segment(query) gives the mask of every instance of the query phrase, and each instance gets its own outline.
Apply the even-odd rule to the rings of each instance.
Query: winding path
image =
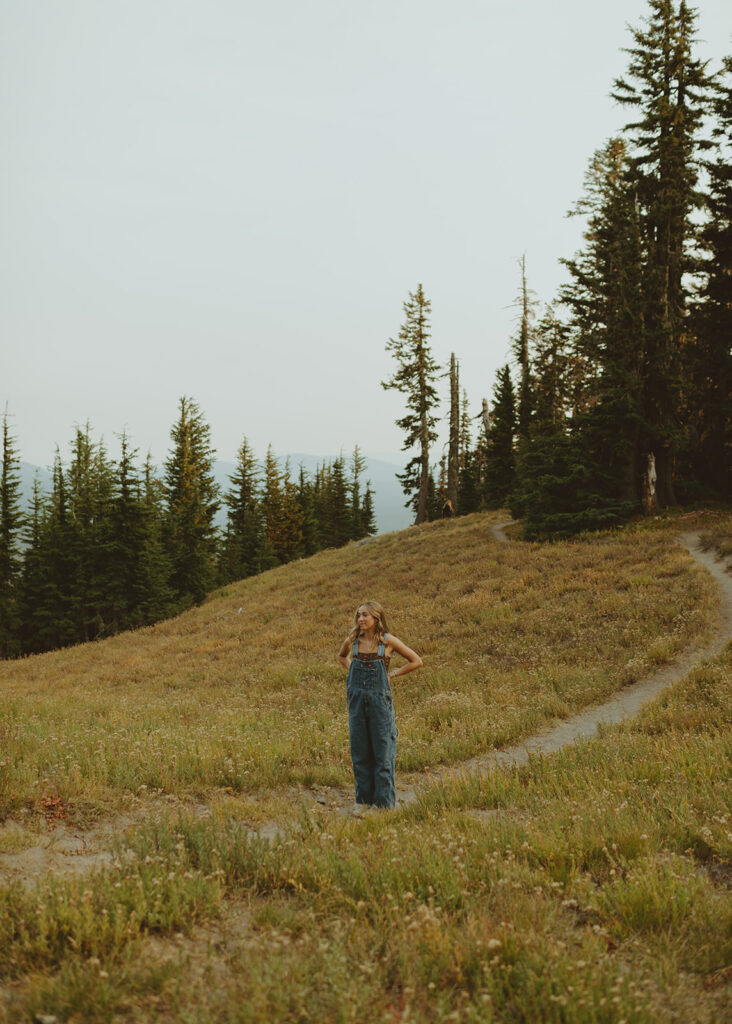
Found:
[[[711,640],[704,646],[691,649],[636,683],[623,688],[604,703],[587,709],[527,739],[520,744],[446,767],[431,774],[429,782],[421,782],[417,787],[397,784],[397,808],[411,804],[416,799],[418,790],[447,778],[467,772],[479,772],[494,767],[525,764],[531,755],[552,753],[578,739],[594,736],[600,725],[617,723],[637,713],[640,708],[690,672],[696,665],[719,654],[732,637],[732,577],[727,571],[725,563],[701,549],[698,534],[688,533],[676,538],[693,559],[714,577],[720,589],[720,622]],[[40,845],[14,855],[0,854],[0,884],[7,875],[29,883],[43,873],[77,874],[107,862],[111,858],[107,848],[113,835],[117,835],[132,823],[129,819],[107,823],[103,829],[79,833],[67,828],[59,828]],[[293,800],[303,796],[331,808],[336,813],[346,816],[351,808],[352,790],[319,788],[293,794]],[[283,834],[281,823],[271,821],[250,830],[270,839]],[[508,522],[491,526],[494,538],[500,543],[510,542],[503,531]]]
[[[720,591],[720,623],[711,641],[703,647],[689,650],[636,683],[623,688],[607,701],[577,714],[515,746],[473,759],[462,764],[462,770],[473,771],[496,764],[522,764],[527,762],[530,755],[551,753],[578,739],[593,736],[601,725],[618,723],[638,712],[640,708],[690,672],[696,665],[719,654],[732,637],[732,579],[723,562],[718,560],[713,553],[702,550],[697,533],[685,533],[676,539],[690,554],[694,560],[710,573],[718,583]],[[492,528],[494,536],[501,542],[507,541],[503,528],[509,524],[503,523]]]
[[[673,684],[683,678],[698,664],[719,654],[732,637],[732,579],[724,562],[717,559],[713,553],[701,549],[697,533],[684,533],[677,537],[677,542],[687,550],[693,559],[714,577],[720,589],[720,622],[712,638],[706,645],[693,647],[634,684],[622,688],[604,703],[586,709],[542,731],[511,747],[490,752],[469,760],[440,768],[430,773],[430,781],[413,786],[397,783],[397,808],[414,803],[419,791],[425,787],[468,772],[480,772],[497,765],[508,766],[526,764],[532,754],[550,754],[579,739],[591,737],[597,733],[599,726],[618,723],[631,716]],[[341,814],[349,814],[350,804],[341,791],[329,790],[327,799],[322,795],[315,797],[318,801],[338,808]],[[494,539],[501,544],[510,542],[504,531],[511,520],[491,526]]]

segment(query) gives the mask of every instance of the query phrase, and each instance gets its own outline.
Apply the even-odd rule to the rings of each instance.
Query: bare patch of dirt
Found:
[[[128,816],[116,816],[87,829],[80,829],[65,821],[58,821],[45,833],[24,831],[16,822],[6,822],[0,828],[0,834],[7,839],[11,834],[15,845],[20,847],[17,851],[0,853],[0,884],[19,882],[24,885],[30,885],[43,875],[50,873],[61,877],[86,872],[95,867],[110,863],[112,859],[109,848],[135,821]]]

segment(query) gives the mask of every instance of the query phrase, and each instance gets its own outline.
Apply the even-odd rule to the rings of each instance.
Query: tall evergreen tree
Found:
[[[328,469],[326,477],[326,485],[323,495],[322,516],[325,528],[324,540],[327,546],[340,547],[350,539],[352,534],[352,511],[349,502],[349,485],[346,479],[343,456],[339,456],[333,460]]]
[[[692,268],[690,248],[695,232],[691,217],[702,201],[697,189],[698,153],[707,143],[698,135],[709,106],[709,81],[704,64],[692,55],[695,15],[682,0],[649,0],[650,11],[645,28],[634,30],[627,76],[616,80],[612,96],[637,111],[638,117],[624,129],[632,144],[631,167],[636,180],[646,258],[644,273],[645,356],[643,405],[647,431],[643,447],[655,456],[656,492],[661,506],[675,504],[674,461],[679,439],[679,382],[683,375],[683,349],[688,294],[683,275]]]
[[[514,444],[516,429],[516,418],[515,399],[509,366],[505,365],[497,371],[486,443],[485,494],[486,504],[494,509],[504,506],[515,485],[515,461]]]
[[[303,514],[298,499],[298,490],[297,485],[291,478],[290,463],[287,459],[282,477],[283,491],[283,526],[279,541],[278,555],[284,563],[302,555],[303,531]]]
[[[351,456],[349,487],[350,519],[350,539],[356,540],[363,536],[362,506],[363,498],[361,492],[361,477],[366,467],[367,463],[357,444]]]
[[[459,472],[463,471],[467,462],[472,445],[471,424],[467,391],[463,388],[460,416],[459,438],[458,461]]]
[[[366,485],[361,510],[361,536],[371,536],[377,533],[377,526],[373,501],[373,493],[371,489],[371,481],[369,480]]]
[[[573,281],[560,293],[571,314],[569,343],[578,364],[584,368],[584,379],[578,388],[572,380],[572,360],[565,361],[567,393],[565,402],[574,406],[573,430],[584,430],[594,438],[592,450],[586,453],[594,461],[610,500],[621,500],[639,508],[648,461],[649,439],[653,430],[646,405],[647,350],[646,307],[644,281],[647,252],[643,237],[636,176],[628,160],[626,144],[620,139],[612,139],[593,158],[585,178],[585,194],[573,212],[588,215],[585,249],[572,260],[565,261]]]
[[[460,464],[460,408],[459,369],[455,354],[451,353],[449,377],[450,381],[449,443],[445,500],[450,501],[454,513],[458,512],[458,480]]]
[[[535,314],[535,304],[527,284],[525,254],[520,259],[521,273],[521,290],[515,304],[520,308],[519,331],[513,343],[513,353],[519,368],[519,384],[517,406],[517,426],[519,437],[523,440],[529,437],[533,412],[533,403],[530,353],[532,329],[531,324]]]
[[[713,157],[706,165],[709,181],[706,203],[707,221],[701,233],[702,255],[699,266],[704,282],[693,312],[693,335],[688,345],[689,365],[685,402],[691,434],[686,454],[685,476],[695,480],[703,494],[725,500],[732,498],[732,63],[732,57],[727,57],[715,86],[714,106],[715,126],[713,133],[716,149]]]
[[[277,553],[280,547],[280,538],[284,513],[284,506],[282,476],[276,456],[270,444],[266,454],[264,466],[264,476],[262,500],[263,504],[263,516],[265,531],[264,567],[269,568],[280,563]]]
[[[154,622],[170,613],[172,596],[167,583],[169,568],[163,558],[159,540],[160,524],[158,510],[150,495],[152,466],[147,461],[143,483],[135,461],[137,451],[131,448],[124,432],[120,437],[121,451],[120,459],[114,469],[113,489],[108,519],[109,534],[105,613],[108,631],[113,632]]]
[[[152,623],[174,613],[177,607],[170,583],[172,572],[171,560],[165,547],[164,538],[166,526],[165,485],[159,478],[153,465],[151,455],[148,451],[143,468],[142,495],[146,526],[144,548],[145,595],[139,610],[140,622]]]
[[[440,501],[438,488],[435,481],[434,470],[431,468],[428,479],[426,518],[428,520],[435,521],[441,517],[442,505]]]
[[[569,347],[569,333],[566,325],[558,319],[553,309],[549,306],[536,326],[534,352],[534,394],[536,423],[539,429],[548,426],[552,429],[563,430],[567,427],[567,418],[572,406]]]
[[[166,461],[164,478],[166,505],[164,542],[171,561],[171,587],[182,603],[200,603],[216,579],[216,555],[217,533],[214,518],[219,506],[219,489],[213,474],[214,453],[210,438],[210,428],[205,422],[198,406],[192,399],[184,396],[180,399],[178,419],[171,429],[172,449]]]
[[[263,510],[265,530],[264,568],[290,561],[301,553],[303,538],[303,511],[299,501],[297,485],[290,478],[289,461],[281,471],[274,453],[270,444],[267,453],[264,470]]]
[[[474,448],[466,450],[464,454],[464,462],[459,474],[458,487],[458,504],[461,515],[467,515],[477,511],[481,508],[484,485],[483,475],[484,471],[483,455],[478,445]]]
[[[23,624],[25,639],[24,650],[32,652],[65,646],[79,641],[79,616],[72,597],[72,585],[78,572],[74,548],[73,528],[64,472],[60,455],[57,449],[53,467],[53,490],[49,501],[42,515],[36,554],[41,570],[38,581],[37,603],[31,607],[25,603]]]
[[[259,474],[253,451],[245,436],[238,450],[235,472],[229,477],[232,487],[223,497],[227,510],[227,524],[221,552],[221,575],[224,582],[245,578],[260,571],[263,559],[263,531],[262,510],[259,495]]]
[[[47,568],[44,558],[45,552],[42,544],[45,510],[38,473],[34,476],[32,496],[29,513],[26,517],[23,539],[24,543],[24,556],[19,588],[19,626],[18,633],[21,653],[33,653],[44,649],[40,644],[37,632],[37,620],[38,612],[46,598],[46,582]]]
[[[21,512],[19,462],[15,438],[11,435],[6,408],[3,418],[2,435],[2,468],[0,472],[0,658],[8,658],[19,653],[19,601],[18,586],[21,569],[20,544],[23,517]]]
[[[66,477],[66,495],[68,502],[68,545],[67,558],[70,571],[66,581],[66,592],[69,602],[69,611],[74,623],[74,641],[92,640],[111,627],[107,603],[111,582],[110,549],[112,541],[109,518],[113,480],[113,470],[102,441],[93,444],[88,422],[83,430],[77,428],[72,447],[72,457]]]
[[[386,389],[395,389],[406,396],[407,414],[395,422],[406,433],[402,450],[407,451],[417,446],[418,451],[398,477],[408,498],[405,507],[412,507],[416,514],[416,523],[423,523],[427,517],[427,497],[429,482],[429,450],[437,435],[435,428],[437,420],[435,413],[439,400],[435,385],[438,369],[429,346],[429,317],[431,305],[419,283],[416,293],[411,293],[404,304],[405,320],[396,339],[389,339],[386,348],[397,360],[398,368],[392,377],[381,385]]]
[[[321,526],[318,513],[319,483],[317,470],[314,479],[309,478],[302,464],[300,464],[297,488],[297,499],[302,519],[302,553],[306,558],[321,549]]]

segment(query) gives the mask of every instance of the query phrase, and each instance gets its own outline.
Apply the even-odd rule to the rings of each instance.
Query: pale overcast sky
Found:
[[[116,433],[126,427],[136,445],[162,462],[180,395],[193,395],[209,422],[220,459],[233,460],[243,433],[261,456],[267,447],[323,455],[360,447],[400,460],[402,399],[379,384],[394,368],[383,347],[403,322],[402,303],[420,281],[433,304],[433,352],[441,363],[455,350],[475,415],[507,356],[519,279],[518,259],[525,251],[530,285],[542,301],[551,301],[563,276],[558,257],[571,255],[580,241],[581,224],[564,216],[579,196],[588,158],[630,118],[608,98],[613,78],[626,70],[629,32],[646,15],[646,0],[522,0],[268,0],[3,0],[0,4],[0,127],[4,151],[0,183],[0,413],[7,403],[23,460],[47,465],[57,443],[65,453],[75,425],[88,419],[116,456]],[[732,16],[727,0],[704,0],[698,7],[699,55],[716,68],[731,49]]]

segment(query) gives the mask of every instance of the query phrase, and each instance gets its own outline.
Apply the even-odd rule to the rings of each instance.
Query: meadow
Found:
[[[729,517],[676,517],[556,544],[497,543],[490,530],[496,516],[477,515],[391,534],[283,567],[215,593],[202,607],[153,628],[0,666],[0,811],[7,824],[0,839],[21,854],[52,821],[49,808],[83,835],[99,821],[122,820],[109,864],[71,879],[42,874],[30,887],[8,877],[0,888],[0,1020],[26,1021],[41,1013],[61,1021],[526,1021],[589,1022],[722,1021],[732,1010],[731,810],[729,781],[732,669],[731,647],[697,669],[629,723],[529,765],[425,784],[429,771],[511,743],[604,697],[713,633],[719,611],[715,584],[674,540],[680,529],[699,528],[718,546],[731,536]],[[318,787],[350,787],[343,674],[334,657],[357,603],[373,595],[391,611],[390,628],[423,655],[425,668],[394,687],[399,728],[398,775],[418,785],[418,799],[402,810],[350,820],[311,798]],[[275,820],[280,830],[269,840],[255,833],[256,825]]]

